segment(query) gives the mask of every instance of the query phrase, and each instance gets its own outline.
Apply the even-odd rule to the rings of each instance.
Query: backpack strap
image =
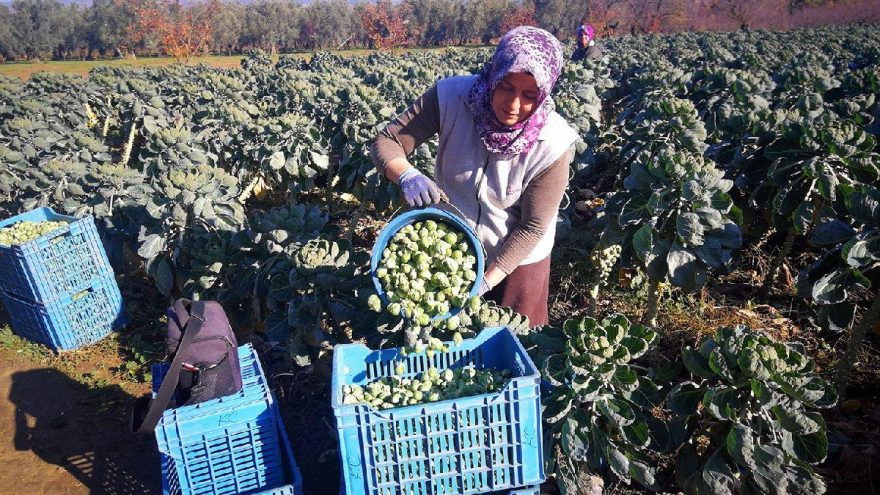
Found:
[[[189,318],[183,323],[182,330],[183,334],[173,359],[156,395],[155,399],[151,399],[150,394],[136,400],[130,420],[130,428],[132,433],[147,434],[152,434],[162,414],[167,407],[179,381],[181,368],[186,351],[200,330],[205,321],[204,312],[206,304],[202,301],[193,301],[188,314]],[[175,310],[184,310],[177,315],[188,315],[182,302],[178,300],[175,305]]]

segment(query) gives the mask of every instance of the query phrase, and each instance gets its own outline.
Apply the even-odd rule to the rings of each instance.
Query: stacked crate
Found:
[[[236,393],[189,406],[182,406],[166,410],[156,427],[155,432],[161,458],[164,493],[169,495],[282,494],[301,495],[301,478],[293,457],[287,436],[279,416],[277,404],[270,390],[256,353],[249,344],[238,348],[243,385],[242,390]],[[167,363],[153,366],[153,389],[156,394],[168,368]]]
[[[54,350],[70,350],[96,341],[125,325],[126,318],[120,292],[93,220],[91,216],[80,218],[58,214],[45,206],[0,222],[0,229],[22,221],[63,221],[67,225],[23,244],[11,246],[0,245],[0,293],[16,334],[29,340],[49,346]]]

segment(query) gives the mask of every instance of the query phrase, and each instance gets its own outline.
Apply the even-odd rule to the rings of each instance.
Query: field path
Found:
[[[133,397],[117,385],[90,387],[74,380],[58,369],[35,362],[12,349],[0,348],[0,470],[0,493],[73,495],[78,494],[105,494],[112,495],[160,493],[159,464],[153,437],[134,437],[127,432],[127,414]]]

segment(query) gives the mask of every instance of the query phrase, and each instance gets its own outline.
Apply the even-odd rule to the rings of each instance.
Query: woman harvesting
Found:
[[[582,24],[577,28],[576,37],[577,47],[574,51],[571,58],[572,61],[580,61],[585,59],[592,60],[597,60],[602,58],[602,52],[595,42],[595,31],[592,25]]]
[[[480,293],[529,317],[532,326],[548,323],[547,301],[549,288],[550,253],[554,242],[556,214],[566,186],[576,133],[555,111],[551,95],[563,62],[562,48],[557,39],[542,29],[524,26],[513,29],[502,38],[494,54],[478,75],[452,77],[440,80],[380,133],[371,150],[374,164],[390,180],[399,184],[410,206],[422,206],[446,199],[461,211],[486,249],[488,264]],[[414,168],[405,157],[436,134],[440,135],[434,172],[436,183]]]

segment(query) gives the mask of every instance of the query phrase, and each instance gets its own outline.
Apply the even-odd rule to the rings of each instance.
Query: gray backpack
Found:
[[[237,341],[222,306],[215,301],[190,301],[186,299],[179,299],[165,312],[168,319],[166,342],[169,354],[174,356],[155,398],[148,395],[138,399],[132,412],[131,428],[134,433],[152,434],[165,408],[195,404],[238,392],[242,389],[242,378],[237,352]]]

